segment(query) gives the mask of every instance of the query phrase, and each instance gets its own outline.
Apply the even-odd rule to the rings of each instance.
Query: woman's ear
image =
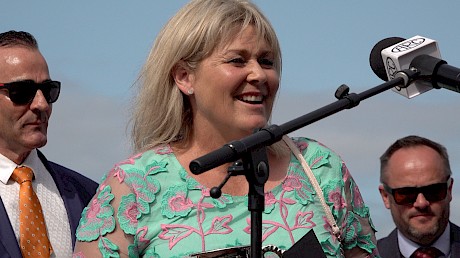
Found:
[[[181,61],[179,61],[174,67],[172,71],[172,75],[174,79],[175,83],[180,90],[180,91],[186,95],[191,95],[194,93],[193,84],[193,80],[194,76],[190,69],[186,66],[185,62]]]

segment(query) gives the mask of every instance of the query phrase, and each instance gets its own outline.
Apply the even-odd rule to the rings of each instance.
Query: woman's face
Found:
[[[274,66],[274,54],[272,48],[263,40],[258,39],[252,26],[251,26],[246,29],[229,44],[218,46],[210,56],[201,61],[196,70],[190,76],[190,86],[195,93],[189,96],[192,104],[194,126],[195,130],[210,130],[221,134],[226,138],[240,138],[252,133],[254,129],[262,127],[266,125],[271,114],[275,96],[279,86],[279,75]]]

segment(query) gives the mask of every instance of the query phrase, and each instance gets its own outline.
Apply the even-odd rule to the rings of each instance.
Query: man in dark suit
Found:
[[[18,166],[25,166],[31,168],[33,172],[32,186],[40,203],[46,227],[46,233],[52,248],[51,257],[71,257],[75,239],[75,233],[82,211],[95,193],[97,187],[97,183],[71,170],[47,160],[37,148],[43,147],[47,142],[47,128],[52,109],[52,103],[56,101],[59,95],[60,87],[60,82],[51,80],[46,62],[39,50],[35,38],[27,32],[8,31],[0,34],[0,257],[22,257],[19,245],[20,235],[19,209],[18,205],[20,186],[11,177]]]
[[[396,228],[385,238],[378,240],[378,246],[380,254],[383,258],[390,257],[426,257],[414,254],[426,250],[437,253],[436,257],[460,257],[460,228],[449,220],[453,181],[447,151],[445,147],[428,139],[417,136],[408,136],[398,140],[390,146],[380,158],[381,164],[380,179],[381,183],[379,190],[386,208],[390,209]]]

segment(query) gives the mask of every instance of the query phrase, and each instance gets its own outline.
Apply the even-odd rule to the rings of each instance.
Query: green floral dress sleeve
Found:
[[[375,231],[376,231],[371,220],[369,209],[365,204],[358,187],[344,163],[342,166],[344,187],[344,197],[346,201],[346,214],[342,222],[342,236],[346,255],[348,251],[358,248],[364,251],[368,256],[362,256],[365,257],[379,257],[376,244]]]
[[[73,258],[94,257],[139,257],[138,248],[141,244],[136,242],[142,239],[142,230],[137,229],[137,220],[142,213],[148,213],[149,203],[153,202],[158,184],[146,175],[150,174],[140,170],[128,176],[117,164],[110,172],[100,185],[96,194],[87,207],[83,210],[76,235],[77,241]]]
[[[375,234],[375,230],[370,217],[369,209],[365,204],[358,188],[350,173],[342,159],[330,149],[318,142],[307,138],[292,138],[302,153],[307,163],[310,167],[323,192],[324,198],[336,221],[341,230],[341,238],[337,239],[332,233],[332,229],[325,216],[324,227],[330,233],[328,238],[324,238],[318,237],[326,254],[338,257],[378,257]],[[338,254],[333,246],[339,242],[342,253]]]

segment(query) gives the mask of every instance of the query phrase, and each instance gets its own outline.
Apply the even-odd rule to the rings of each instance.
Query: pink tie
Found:
[[[33,172],[29,167],[21,166],[15,169],[11,178],[20,184],[19,205],[19,210],[20,234],[19,239],[21,250],[23,257],[45,257],[49,258],[52,252],[52,248],[49,239],[48,239],[46,227],[40,203],[32,187]]]
[[[443,255],[444,255],[440,250],[434,247],[420,247],[412,254],[410,258],[437,258]]]

